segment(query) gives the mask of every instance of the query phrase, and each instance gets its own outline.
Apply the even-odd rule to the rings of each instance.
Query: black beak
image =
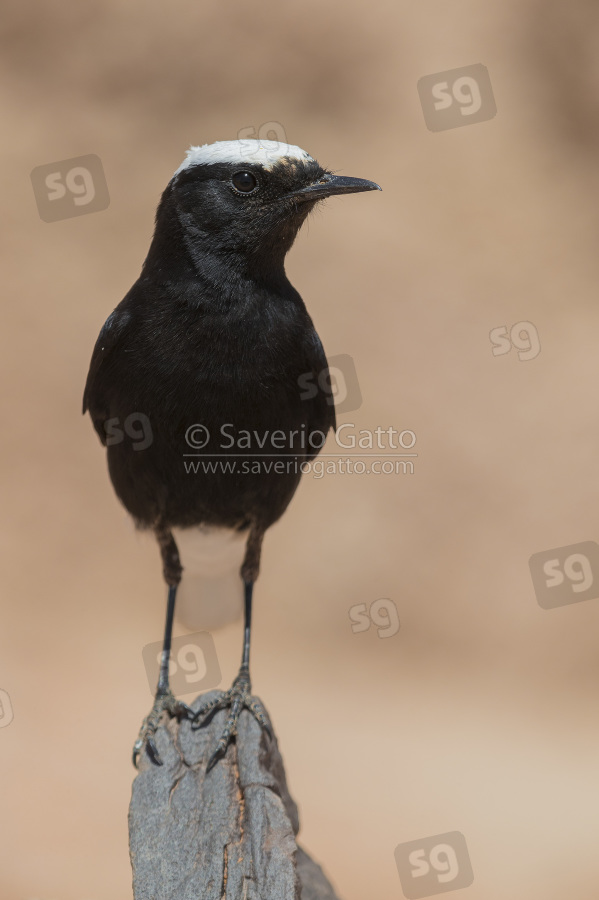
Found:
[[[381,190],[380,186],[373,182],[363,179],[345,176],[325,175],[320,181],[295,191],[287,196],[292,197],[300,201],[309,201],[321,199],[334,195],[367,191],[374,190]]]

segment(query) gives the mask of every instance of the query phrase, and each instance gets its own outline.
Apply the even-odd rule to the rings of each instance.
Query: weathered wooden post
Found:
[[[155,767],[144,754],[134,783],[129,815],[130,848],[135,900],[339,900],[319,866],[295,843],[299,827],[298,808],[288,792],[284,769],[276,738],[269,738],[246,709],[240,716],[236,741],[228,747],[226,755],[207,773],[206,768],[224,724],[226,711],[220,710],[202,727],[192,731],[190,721],[170,721],[156,732],[157,746],[165,765]],[[200,702],[221,692],[213,692],[197,699],[193,707],[198,708]]]

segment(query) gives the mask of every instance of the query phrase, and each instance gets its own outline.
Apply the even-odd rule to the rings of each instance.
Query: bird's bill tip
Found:
[[[319,181],[293,192],[292,196],[299,200],[309,201],[310,200],[323,199],[330,196],[341,194],[361,192],[375,190],[383,190],[380,186],[374,182],[364,179],[346,176],[327,175]]]

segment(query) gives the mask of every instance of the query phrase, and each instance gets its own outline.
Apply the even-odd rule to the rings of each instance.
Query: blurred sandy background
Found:
[[[290,139],[339,172],[379,181],[385,192],[330,200],[303,231],[288,261],[289,276],[306,301],[328,353],[353,356],[364,398],[360,410],[340,418],[361,428],[413,429],[418,436],[415,475],[306,477],[285,517],[267,536],[255,608],[253,683],[273,717],[302,821],[301,842],[322,863],[343,900],[402,897],[393,853],[397,844],[453,830],[465,834],[474,872],[473,885],[452,895],[470,900],[596,898],[599,887],[598,598],[546,611],[536,601],[527,561],[536,552],[599,538],[598,278],[599,10],[593,3],[514,0],[342,3],[122,2],[24,5],[8,0],[2,26],[3,323],[2,328],[2,607],[0,637],[0,688],[10,694],[15,720],[0,731],[0,894],[4,900],[124,900],[131,897],[126,820],[133,771],[128,758],[142,718],[152,704],[140,650],[162,636],[165,595],[156,546],[134,533],[109,484],[102,448],[79,408],[88,362],[100,325],[136,278],[148,247],[158,198],[189,144],[236,138],[239,130],[276,120]],[[35,166],[90,153],[102,158],[112,202],[106,211],[47,224],[38,217],[29,175]],[[476,63],[487,65],[499,113],[490,121],[438,133],[427,131],[415,84],[422,76]],[[348,609],[384,597],[396,603],[402,629],[391,638],[352,632]],[[535,324],[542,348],[535,360],[493,355],[489,331],[525,320]],[[236,673],[241,643],[241,623],[214,634],[225,688]]]

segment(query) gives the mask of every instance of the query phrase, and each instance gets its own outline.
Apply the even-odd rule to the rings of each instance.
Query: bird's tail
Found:
[[[243,606],[243,582],[239,571],[244,557],[248,533],[226,528],[193,527],[173,529],[173,535],[177,545],[183,570],[182,579],[177,592],[176,615],[181,624],[192,630],[219,628],[236,620],[241,614]]]

